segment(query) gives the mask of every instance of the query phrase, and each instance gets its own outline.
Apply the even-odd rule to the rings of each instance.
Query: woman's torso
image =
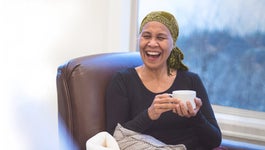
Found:
[[[193,78],[193,73],[186,71],[178,71],[178,73],[175,77],[169,88],[157,93],[150,91],[143,83],[134,68],[129,68],[127,77],[126,82],[128,90],[129,103],[130,103],[131,116],[132,118],[136,116],[141,112],[148,108],[151,105],[154,98],[157,94],[167,93],[171,93],[175,90],[186,89],[194,89]],[[158,120],[155,120],[151,127],[143,133],[148,134],[168,144],[179,144],[181,143],[187,145],[193,144],[197,142],[197,137],[193,127],[190,122],[188,118],[179,117],[178,115],[170,111],[162,114]]]

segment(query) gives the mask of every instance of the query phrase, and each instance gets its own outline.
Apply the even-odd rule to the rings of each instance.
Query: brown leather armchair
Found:
[[[80,149],[85,150],[85,143],[89,138],[93,136],[97,133],[101,131],[105,130],[105,90],[108,83],[113,73],[123,68],[136,66],[141,64],[142,62],[137,52],[119,53],[100,54],[82,57],[71,60],[58,68],[57,79],[58,107],[59,115],[64,123],[69,133],[73,138],[73,139]]]
[[[119,53],[109,53],[99,54],[81,57],[73,59],[60,66],[59,66],[57,74],[57,87],[58,101],[59,121],[59,127],[65,126],[72,139],[70,145],[77,145],[77,149],[86,150],[86,141],[97,133],[105,130],[105,91],[110,79],[114,72],[124,68],[137,66],[143,63],[142,62],[139,53],[135,52],[123,52]],[[227,140],[221,144],[231,150],[252,148],[246,147],[241,142],[240,144],[231,142]],[[59,133],[60,139],[64,134]],[[68,149],[75,149],[74,146]],[[220,147],[216,149],[224,149]]]

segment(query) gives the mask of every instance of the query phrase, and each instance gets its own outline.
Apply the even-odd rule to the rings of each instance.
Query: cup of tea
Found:
[[[189,101],[190,101],[191,104],[194,110],[196,107],[196,105],[194,100],[196,96],[196,91],[192,90],[176,90],[171,93],[173,94],[170,94],[172,97],[182,101],[187,109],[188,109],[187,106],[186,102]]]

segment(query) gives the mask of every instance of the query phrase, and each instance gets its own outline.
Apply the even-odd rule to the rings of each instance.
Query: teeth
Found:
[[[148,55],[159,55],[161,53],[157,52],[147,52]]]

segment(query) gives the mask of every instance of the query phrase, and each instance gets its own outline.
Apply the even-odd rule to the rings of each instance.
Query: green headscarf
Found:
[[[163,11],[155,11],[150,13],[142,20],[140,28],[140,34],[142,31],[142,29],[145,24],[152,21],[156,21],[161,23],[165,25],[169,30],[173,39],[174,43],[174,47],[171,52],[170,55],[167,60],[168,72],[170,75],[170,69],[184,70],[188,70],[188,67],[182,63],[183,58],[184,60],[184,55],[180,49],[176,46],[176,42],[179,34],[179,29],[178,24],[174,16],[171,14],[167,12]]]

